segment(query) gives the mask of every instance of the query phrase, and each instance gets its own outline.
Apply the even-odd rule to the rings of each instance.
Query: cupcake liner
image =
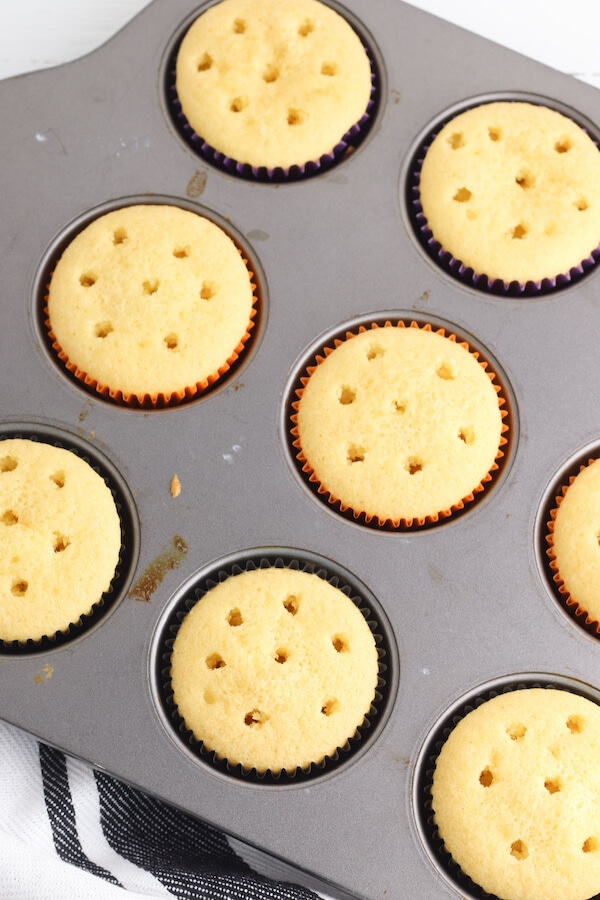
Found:
[[[382,517],[356,509],[331,493],[319,480],[303,452],[298,430],[297,415],[304,388],[315,369],[340,345],[359,334],[382,327],[414,328],[432,332],[434,328],[431,323],[420,324],[414,320],[400,320],[394,322],[387,320],[382,324],[372,321],[368,326],[360,325],[356,331],[346,331],[344,338],[333,338],[333,346],[326,345],[316,355],[312,364],[307,365],[299,380],[301,385],[295,389],[296,400],[291,402],[290,427],[291,442],[298,466],[304,479],[319,497],[325,500],[341,514],[361,524],[382,530],[401,531],[417,530],[439,524],[462,512],[481,495],[498,474],[505,456],[504,448],[508,442],[509,425],[503,420],[497,454],[490,470],[471,492],[449,508],[424,517],[400,517],[396,518]],[[437,327],[435,332],[467,350],[479,363],[489,378],[496,392],[502,420],[507,419],[506,398],[502,393],[502,386],[496,382],[497,374],[488,369],[490,363],[480,358],[479,351],[472,349],[468,343],[442,327]]]
[[[236,160],[215,149],[196,133],[189,123],[182,110],[176,87],[176,64],[180,41],[168,68],[167,101],[175,125],[183,138],[198,156],[225,172],[249,180],[265,183],[278,183],[302,180],[328,170],[341,161],[360,144],[370,129],[378,104],[378,79],[376,67],[371,51],[363,42],[363,46],[369,61],[371,72],[371,94],[365,111],[361,117],[340,139],[331,151],[313,160],[286,168],[280,167],[253,166]]]
[[[58,359],[75,379],[93,392],[119,405],[142,409],[161,409],[176,406],[196,398],[205,393],[222,379],[237,363],[252,335],[258,313],[258,304],[257,285],[254,280],[256,275],[248,268],[248,272],[252,294],[252,306],[249,320],[245,332],[232,352],[218,369],[203,379],[180,390],[169,392],[143,393],[127,392],[101,383],[71,361],[63,350],[52,329],[48,311],[48,300],[49,282],[46,288],[43,311],[44,323],[51,348]],[[243,262],[248,267],[248,261],[238,246]]]
[[[587,463],[580,464],[578,472],[569,476],[568,483],[563,484],[560,488],[560,492],[554,498],[554,504],[549,511],[549,517],[546,522],[546,533],[545,538],[547,546],[546,555],[551,576],[555,595],[567,613],[582,627],[589,633],[595,637],[600,637],[600,622],[588,613],[571,595],[560,574],[555,554],[554,543],[554,533],[555,521],[558,510],[569,488],[573,483],[579,473],[595,462],[597,458],[589,457]]]
[[[10,641],[0,638],[0,655],[6,654],[13,656],[41,653],[61,646],[85,634],[100,621],[115,605],[121,595],[129,571],[132,565],[133,547],[133,528],[130,512],[124,499],[108,474],[104,472],[97,462],[84,454],[75,446],[34,434],[18,431],[0,435],[0,448],[3,440],[10,438],[17,438],[45,443],[71,452],[89,465],[104,481],[112,494],[120,521],[121,541],[119,556],[111,582],[108,588],[86,613],[81,614],[78,620],[51,634],[45,635],[38,639],[30,638],[25,641],[16,640]]]
[[[261,556],[240,561],[215,570],[203,578],[182,597],[170,614],[160,641],[157,660],[157,684],[161,701],[168,723],[184,744],[196,757],[221,773],[242,781],[266,785],[302,784],[335,770],[346,763],[363,745],[367,735],[380,719],[388,701],[392,678],[390,669],[392,654],[389,640],[382,625],[365,600],[355,592],[354,588],[337,575],[314,562],[294,556]],[[374,637],[378,656],[378,681],[371,707],[353,736],[331,754],[305,768],[298,767],[292,772],[285,769],[260,771],[230,762],[205,746],[187,727],[175,704],[170,674],[172,647],[179,628],[189,611],[209,590],[228,578],[246,571],[268,568],[287,568],[317,575],[339,589],[351,599],[363,614]]]
[[[550,278],[545,278],[540,281],[505,281],[477,272],[447,251],[434,236],[429,226],[420,201],[420,179],[422,166],[428,150],[438,133],[455,116],[451,116],[439,124],[434,131],[429,134],[419,150],[409,173],[408,194],[409,215],[418,240],[430,258],[443,269],[459,281],[482,292],[509,297],[532,297],[550,293],[570,285],[579,280],[597,265],[600,255],[600,246],[578,264],[566,272]],[[459,111],[464,112],[468,107]]]

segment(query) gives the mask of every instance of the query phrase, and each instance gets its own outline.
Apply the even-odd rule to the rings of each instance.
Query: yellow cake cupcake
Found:
[[[554,573],[554,578],[564,602],[580,617],[584,617],[588,626],[593,626],[596,633],[600,634],[600,557],[599,546],[600,524],[600,460],[595,459],[582,468],[577,476],[572,478],[557,500],[557,506],[552,512],[548,535],[550,566]]]
[[[419,197],[426,224],[442,251],[488,280],[523,284],[556,278],[580,267],[600,246],[600,151],[584,130],[571,119],[549,108],[522,102],[493,102],[474,107],[456,116],[441,129],[426,152],[420,176]]]
[[[588,699],[567,691],[545,688],[529,688],[498,695],[466,715],[451,732],[436,761],[431,792],[434,820],[445,848],[465,875],[487,892],[503,900],[588,900],[600,892],[600,771],[597,760],[600,753],[600,707]]]
[[[371,95],[371,71],[367,54],[355,32],[339,14],[318,0],[223,0],[202,13],[187,32],[177,53],[176,90],[184,117],[198,136],[217,152],[240,163],[271,169],[301,166],[331,153],[339,142],[364,115]]]
[[[294,569],[273,567],[244,571],[213,586],[187,613],[176,636],[171,655],[171,681],[173,701],[187,728],[216,758],[261,773],[293,772],[324,761],[353,738],[371,709],[378,678],[378,657],[374,637],[361,611],[345,593],[317,575]]]
[[[117,401],[140,406],[168,405],[196,395],[217,381],[237,359],[250,335],[256,310],[251,275],[236,245],[222,229],[203,216],[171,205],[137,205],[114,210],[92,221],[67,247],[52,273],[48,294],[48,326],[55,350],[71,372],[87,385]]]
[[[292,436],[304,471],[330,501],[360,517],[396,527],[433,522],[465,506],[490,478],[506,443],[498,384],[469,346],[430,328],[387,323],[385,327],[362,328],[358,334],[349,334],[317,358],[317,365],[308,369],[294,409]]]
[[[111,492],[104,480],[89,464],[68,450],[36,441],[15,438],[0,441],[0,528],[2,532],[2,550],[0,556],[0,640],[5,643],[35,641],[66,631],[91,612],[109,588],[119,561],[121,542],[120,518]]]

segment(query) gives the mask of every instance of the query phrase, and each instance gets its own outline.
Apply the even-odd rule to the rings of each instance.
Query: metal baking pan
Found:
[[[598,696],[600,643],[561,609],[544,572],[544,511],[559,473],[600,447],[600,419],[591,400],[599,375],[598,271],[556,292],[534,298],[488,295],[458,282],[428,258],[412,230],[406,197],[408,172],[421,136],[460,105],[492,97],[531,98],[570,112],[594,134],[600,115],[597,90],[395,0],[348,0],[342,8],[370,46],[379,76],[380,98],[368,136],[337,166],[305,180],[279,184],[256,183],[221,171],[200,158],[182,137],[170,113],[165,84],[169,59],[185,26],[201,7],[193,0],[156,0],[107,44],[77,62],[0,83],[1,151],[3,327],[0,331],[0,437],[19,432],[68,444],[107,472],[127,510],[126,560],[116,596],[106,615],[75,639],[37,652],[0,655],[0,716],[45,740],[319,877],[333,894],[363,898],[447,898],[461,891],[432,851],[421,801],[424,761],[435,730],[464,695],[533,678]],[[160,694],[159,640],[174,604],[194,579],[241,559],[295,556],[340,573],[369,597],[384,629],[389,664],[385,701],[372,734],[337,766],[309,777],[280,781],[234,778],[191,753],[169,723]],[[313,494],[298,472],[288,438],[288,403],[301,366],[327,337],[348,325],[387,317],[439,323],[470,341],[497,365],[510,405],[511,439],[501,476],[472,508],[436,527],[410,532],[379,531],[343,517]],[[164,200],[200,210],[222,224],[247,251],[260,288],[260,314],[249,352],[218,388],[178,408],[147,411],[117,407],[72,381],[53,359],[43,328],[42,293],[53,255],[83,221],[112,206]],[[182,493],[172,498],[168,485],[176,472]]]

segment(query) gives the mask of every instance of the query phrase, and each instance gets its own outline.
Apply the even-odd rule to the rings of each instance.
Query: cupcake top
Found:
[[[551,539],[551,556],[554,560],[553,565],[566,593],[579,608],[587,613],[589,619],[600,623],[600,554],[598,545],[600,530],[600,460],[596,460],[581,470],[567,489],[556,510]]]
[[[531,688],[498,695],[466,715],[452,730],[437,759],[431,792],[434,820],[446,849],[463,872],[485,891],[503,900],[587,900],[600,892],[600,773],[597,762],[600,751],[600,707],[586,698],[560,689]]]
[[[79,378],[115,399],[176,400],[191,396],[213,383],[237,358],[253,324],[253,287],[249,272],[236,245],[222,229],[201,215],[170,205],[138,205],[115,210],[91,222],[68,246],[53,271],[48,294],[48,325],[62,359]]]
[[[0,527],[2,531],[2,560],[0,568],[0,640],[5,642],[37,640],[65,631],[92,610],[109,588],[119,560],[121,541],[120,518],[111,492],[102,477],[86,462],[70,451],[40,442],[23,439],[8,439],[0,442]]]
[[[447,123],[432,141],[423,161],[420,182],[420,201],[429,229],[442,248],[477,274],[506,282],[528,283],[551,279],[581,265],[600,244],[600,151],[584,130],[570,119],[553,110],[524,102],[494,102],[466,110]]]
[[[331,8],[314,0],[223,0],[201,14],[185,35],[177,56],[176,87],[183,114],[197,134],[215,150],[236,161],[270,169],[305,164],[329,153],[365,113],[371,93],[370,63],[359,38],[346,21]]]
[[[297,404],[296,444],[312,479],[345,509],[377,518],[380,524],[434,520],[472,497],[495,464],[502,438],[503,425],[496,388],[482,363],[466,346],[427,328],[390,326],[365,330],[338,343],[310,372]]]
[[[353,737],[371,708],[378,677],[378,656],[373,635],[361,611],[345,593],[320,577],[304,571],[276,567],[245,571],[227,578],[208,591],[187,614],[175,638],[171,660],[171,680],[175,704],[186,725],[205,748],[231,764],[275,774],[285,769],[290,774],[332,755]]]

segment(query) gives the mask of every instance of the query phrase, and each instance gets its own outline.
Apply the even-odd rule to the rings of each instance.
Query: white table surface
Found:
[[[412,4],[562,71],[600,87],[600,46],[597,27],[600,23],[600,0],[451,0],[412,0]],[[149,0],[16,0],[0,0],[0,78],[69,61],[85,54],[103,43],[147,5]]]
[[[600,25],[600,0],[571,0],[567,3],[554,0],[439,0],[411,0],[412,4],[568,74],[573,75],[600,88],[600,47],[595,26]],[[90,52],[105,42],[148,4],[147,0],[0,0],[0,79],[70,61]],[[291,877],[280,862],[270,865],[265,856],[260,866],[259,855],[252,852],[249,858],[252,863],[275,877]],[[315,882],[311,878],[301,878],[306,885],[315,888]]]

